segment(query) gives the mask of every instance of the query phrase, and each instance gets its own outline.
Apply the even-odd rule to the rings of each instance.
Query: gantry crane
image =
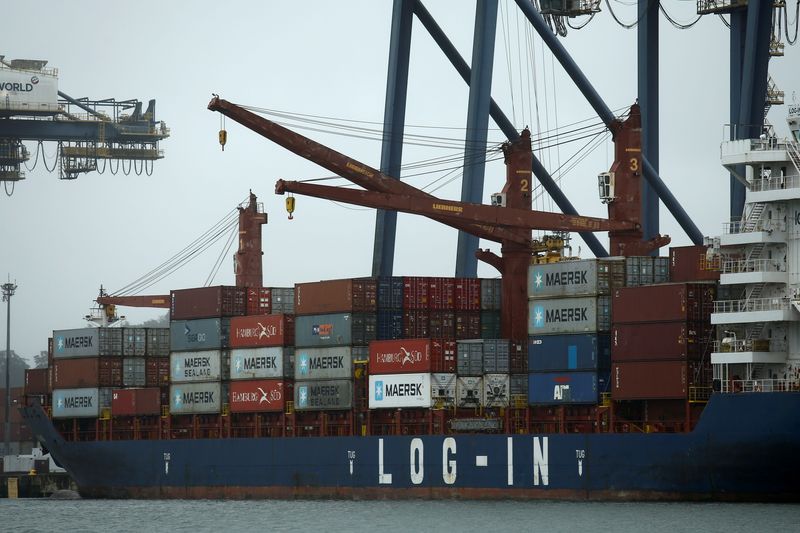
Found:
[[[530,132],[526,129],[517,140],[504,143],[503,150],[506,167],[506,184],[492,206],[440,199],[294,132],[215,95],[208,105],[210,110],[219,112],[289,150],[364,188],[359,190],[280,180],[276,184],[276,194],[295,193],[359,205],[422,215],[485,239],[501,243],[501,257],[487,250],[476,250],[477,257],[498,269],[503,278],[502,335],[524,347],[528,329],[527,275],[532,253],[531,230],[580,231],[609,231],[613,255],[643,255],[669,243],[669,237],[658,236],[648,241],[642,241],[640,192],[641,172],[640,118],[638,106],[634,104],[627,119],[613,124],[612,129],[615,141],[615,161],[610,172],[603,175],[601,196],[609,207],[609,219],[569,215],[531,210],[532,189],[531,174],[532,156]]]

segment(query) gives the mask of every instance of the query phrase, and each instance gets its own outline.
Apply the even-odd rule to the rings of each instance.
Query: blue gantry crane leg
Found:
[[[638,51],[637,61],[638,97],[642,121],[642,155],[652,166],[657,174],[659,165],[659,0],[638,0],[639,23],[637,27]],[[643,240],[649,240],[659,234],[659,198],[652,186],[646,182],[641,187],[642,218],[641,222],[642,226]],[[657,255],[657,250],[652,253]]]

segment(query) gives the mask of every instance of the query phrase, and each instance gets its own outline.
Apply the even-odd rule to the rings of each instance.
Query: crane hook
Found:
[[[292,196],[287,196],[285,203],[286,209],[289,214],[287,219],[292,220],[293,218],[293,214],[295,207],[295,198]]]
[[[227,139],[227,131],[225,130],[224,115],[220,114],[220,130],[218,136],[219,142],[221,146],[223,152]]]

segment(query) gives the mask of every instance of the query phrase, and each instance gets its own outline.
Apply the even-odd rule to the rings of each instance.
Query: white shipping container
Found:
[[[36,112],[56,112],[58,108],[58,81],[56,77],[42,72],[28,71],[0,68],[0,102],[12,110]]]
[[[484,406],[489,407],[509,407],[509,402],[510,376],[507,374],[486,374],[484,377]]]
[[[329,379],[351,379],[353,371],[352,355],[353,348],[349,346],[341,346],[337,347],[323,347],[295,348],[295,369],[294,376],[296,380]]]
[[[100,393],[98,388],[80,388],[76,389],[57,389],[53,391],[52,402],[52,414],[53,418],[73,418],[90,417],[94,418],[99,416],[101,407],[101,402]]]
[[[231,350],[230,355],[230,380],[247,379],[279,378],[284,376],[284,347],[276,347],[244,348]]]
[[[223,393],[221,383],[217,382],[193,383],[174,384],[170,388],[170,412],[173,414],[198,414],[219,413],[221,409]]]
[[[413,373],[411,374],[395,374],[369,375],[369,409],[384,408],[431,408],[431,375],[427,373]]]
[[[221,362],[222,356],[220,350],[208,350],[204,351],[174,352],[170,355],[171,382],[176,383],[211,381],[218,381],[222,378],[221,371]]]
[[[455,405],[456,395],[456,374],[452,373],[435,373],[431,375],[431,398],[434,405],[439,405],[446,407],[451,407]]]
[[[484,390],[482,377],[465,377],[459,376],[457,379],[457,407],[478,407],[482,405],[484,400],[483,397]]]

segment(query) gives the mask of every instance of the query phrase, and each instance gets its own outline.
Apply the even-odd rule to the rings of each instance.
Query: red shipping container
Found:
[[[628,361],[690,359],[694,360],[699,359],[706,353],[711,353],[710,344],[713,337],[713,328],[709,323],[679,322],[662,322],[660,323],[614,324],[612,331],[612,361]]]
[[[669,267],[670,281],[675,282],[710,281],[716,281],[720,279],[720,266],[718,261],[708,261],[706,254],[708,248],[702,245],[698,246],[669,247]]]
[[[431,353],[432,367],[430,371],[440,373],[455,373],[457,366],[457,345],[455,340],[443,339],[431,339]]]
[[[100,359],[96,357],[90,358],[60,359],[54,360],[53,381],[53,387],[57,389],[68,388],[99,387]],[[110,375],[106,374],[104,376],[106,380],[110,379]]]
[[[474,278],[455,278],[455,301],[454,305],[456,310],[473,311],[477,311],[481,309],[481,283],[480,279]]]
[[[160,414],[161,410],[161,390],[155,387],[153,388],[142,388],[116,389],[112,391],[112,403],[111,408],[113,416],[133,416],[156,415]]]
[[[431,311],[429,315],[429,333],[432,338],[455,339],[455,312],[451,310],[442,310],[440,311]]]
[[[160,387],[169,385],[170,375],[170,357],[162,357],[160,358],[147,358],[145,364],[145,383],[147,387]]]
[[[294,316],[290,315],[277,314],[273,315],[257,315],[231,318],[230,325],[230,335],[229,342],[231,347],[256,347],[289,346],[294,344]]]
[[[272,309],[271,300],[271,288],[259,287],[249,287],[247,290],[247,300],[246,307],[247,315],[255,315],[270,314]]]
[[[246,314],[246,291],[245,287],[223,286],[216,286],[176,290],[171,291],[171,320],[181,320],[206,318],[240,316]]]
[[[454,308],[455,300],[455,283],[454,278],[434,277],[427,278],[427,293],[428,307],[433,310],[450,310]]]
[[[683,399],[687,397],[688,386],[687,365],[686,361],[649,361],[645,362],[624,362],[612,364],[611,381],[612,398],[616,400],[666,399]]]
[[[403,313],[403,338],[426,338],[430,336],[429,329],[429,322],[430,318],[428,310],[405,310]]]
[[[352,280],[353,288],[353,306],[352,311],[357,312],[375,312],[377,309],[377,280],[372,278],[359,278]]]
[[[481,339],[480,316],[480,311],[457,311],[455,314],[455,336],[457,340],[468,339]]]
[[[666,322],[671,321],[685,322],[690,321],[699,321],[710,322],[710,314],[713,309],[713,303],[715,292],[715,286],[711,283],[672,283],[654,285],[622,288],[614,289],[612,299],[612,323]]]
[[[422,277],[403,277],[403,309],[429,309],[428,296],[428,278]]]
[[[404,373],[426,373],[431,372],[431,339],[400,339],[396,340],[373,341],[369,345],[369,371],[370,375]]]
[[[48,369],[46,368],[25,369],[25,394],[40,395],[48,394]]]
[[[295,313],[300,315],[338,313],[351,312],[374,312],[377,307],[377,280],[367,278],[351,279],[332,280],[295,284]]]
[[[291,394],[290,384],[280,380],[238,380],[230,382],[229,402],[230,412],[278,412],[284,410],[286,396]]]

